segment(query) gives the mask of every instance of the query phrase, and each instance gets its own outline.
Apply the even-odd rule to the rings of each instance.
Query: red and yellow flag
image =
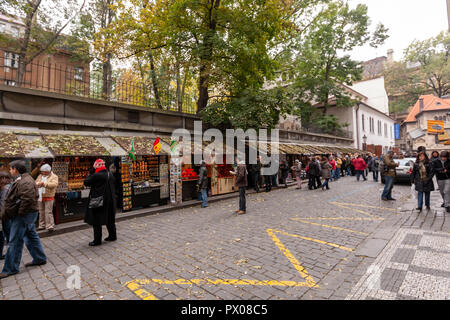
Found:
[[[153,145],[153,149],[154,149],[156,155],[158,155],[159,152],[161,148],[161,145],[159,137],[157,137]]]

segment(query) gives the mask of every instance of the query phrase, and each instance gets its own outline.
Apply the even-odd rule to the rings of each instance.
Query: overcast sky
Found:
[[[368,46],[359,48],[351,52],[351,56],[355,59],[363,61],[369,60],[381,56],[386,56],[387,50],[391,48],[394,50],[394,60],[400,60],[403,56],[403,51],[414,39],[423,40],[435,36],[441,32],[448,29],[446,0],[348,0],[349,4],[354,8],[359,2],[368,5],[368,13],[372,23],[372,28],[381,22],[389,29],[390,38],[386,40],[385,45],[375,49]]]

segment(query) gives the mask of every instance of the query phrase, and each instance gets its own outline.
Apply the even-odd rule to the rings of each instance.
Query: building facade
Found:
[[[404,135],[404,139],[406,143],[406,152],[411,153],[415,152],[421,146],[426,147],[427,150],[434,150],[441,151],[450,149],[450,145],[446,145],[444,140],[439,140],[438,134],[430,133],[428,131],[428,121],[432,120],[437,121],[442,121],[444,125],[445,134],[450,134],[450,96],[441,98],[431,95],[421,95],[418,100],[411,110],[401,127]]]
[[[44,53],[39,55],[30,62],[26,67],[25,74],[20,85],[21,87],[61,93],[89,95],[90,85],[90,71],[89,62],[75,61],[69,51],[63,47],[59,47],[50,54]],[[0,84],[16,86],[17,78],[17,72],[19,64],[19,53],[10,47],[7,41],[0,44]],[[18,39],[22,36],[25,30],[25,25],[17,19],[11,16],[0,13],[0,33],[5,37],[13,40]]]

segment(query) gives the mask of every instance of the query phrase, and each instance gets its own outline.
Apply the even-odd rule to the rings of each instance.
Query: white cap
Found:
[[[51,166],[49,164],[45,164],[41,166],[40,171],[43,172],[41,171],[47,172],[51,172]]]

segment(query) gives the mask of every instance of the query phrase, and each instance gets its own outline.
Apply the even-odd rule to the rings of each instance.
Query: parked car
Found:
[[[402,159],[394,159],[395,162],[400,164],[399,165],[396,169],[396,177],[394,181],[394,183],[399,182],[405,182],[411,185],[410,178],[414,164],[416,160],[415,158],[406,158]],[[383,172],[380,172],[381,178],[381,183],[385,183],[384,175]]]

